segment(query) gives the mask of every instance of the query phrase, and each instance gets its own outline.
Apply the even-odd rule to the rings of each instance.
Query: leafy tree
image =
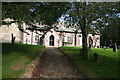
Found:
[[[118,5],[115,5],[118,3],[106,3],[100,2],[102,3],[98,2],[82,2],[78,3],[74,2],[75,3],[71,3],[71,10],[70,8],[67,12],[64,16],[65,16],[65,20],[74,24],[76,24],[80,27],[78,28],[81,29],[82,33],[82,41],[83,45],[82,46],[83,58],[87,60],[89,59],[88,49],[87,42],[87,37],[88,33],[93,32],[95,34],[96,32],[100,32],[100,29],[105,27],[105,24],[110,22],[109,19],[115,16],[116,16],[116,12],[118,11]],[[67,13],[67,17],[66,15]],[[94,21],[96,22],[93,22]]]
[[[119,24],[120,20],[118,17],[114,17],[116,18],[113,18],[109,24],[110,25],[108,25],[102,30],[101,31],[102,36],[101,37],[101,45],[103,46],[107,45],[105,46],[109,46],[112,47],[113,43],[117,43],[115,44],[120,45],[120,37],[119,36],[120,32],[120,28]]]
[[[17,22],[19,23],[20,26],[22,22],[23,24],[23,22],[27,24],[34,23],[38,23],[50,25],[54,24],[61,15],[66,12],[66,11],[69,7],[67,3],[55,3],[57,2],[53,3],[49,2],[50,3],[38,2],[5,2],[3,3],[2,4],[2,20],[7,19],[5,18],[10,18],[14,20],[15,21],[9,22],[7,22],[7,23],[3,21],[3,24],[8,24],[8,25],[12,23]]]

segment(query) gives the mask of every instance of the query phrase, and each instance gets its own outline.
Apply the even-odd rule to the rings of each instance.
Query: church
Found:
[[[27,44],[38,45],[42,45],[47,47],[51,47],[54,46],[52,47],[68,46],[82,46],[82,35],[80,30],[79,29],[77,33],[74,32],[78,29],[74,28],[76,27],[76,25],[72,26],[73,25],[68,25],[71,23],[59,22],[51,26],[43,25],[45,24],[41,24],[35,23],[37,24],[32,24],[28,25],[24,23],[20,26],[23,28],[19,29],[18,26],[19,28],[18,23],[12,23],[12,24],[8,26],[9,25],[2,25],[0,28],[0,43],[11,43],[11,38],[12,34],[15,38],[15,42],[18,43]],[[92,47],[99,48],[100,46],[100,36],[99,34],[91,35],[93,34],[88,34],[87,41],[89,47],[90,43]],[[11,19],[6,19],[6,21],[11,21]],[[34,29],[34,30],[32,29],[33,27]]]

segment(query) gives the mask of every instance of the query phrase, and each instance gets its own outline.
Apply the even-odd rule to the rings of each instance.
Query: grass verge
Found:
[[[25,69],[27,65],[31,63],[31,62],[37,58],[38,55],[39,57],[39,54],[43,51],[45,47],[44,46],[36,45],[20,44],[15,44],[13,45],[9,43],[3,43],[2,46],[2,78],[20,78],[20,74],[21,75],[25,73]]]
[[[113,53],[112,49],[97,48],[93,48],[90,50],[89,51],[89,57],[90,57],[89,61],[83,60],[82,55],[81,57],[79,53],[80,51],[80,47],[60,47],[60,49],[64,51],[66,55],[70,58],[79,70],[89,78],[117,78],[119,77],[118,73],[119,74],[118,66],[118,62],[120,59],[119,57],[118,59],[118,53],[120,51],[119,49],[118,52],[114,52]],[[93,55],[96,51],[99,55],[99,61],[98,63],[94,62]]]

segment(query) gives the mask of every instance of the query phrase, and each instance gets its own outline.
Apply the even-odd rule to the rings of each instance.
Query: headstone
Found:
[[[120,45],[116,47],[118,48],[116,49],[120,49]]]
[[[103,48],[103,46],[100,46],[100,48]]]
[[[96,53],[94,53],[94,61],[97,62],[98,62],[98,54]]]
[[[106,48],[106,46],[103,46],[103,48]]]
[[[113,52],[117,52],[117,44],[115,42],[113,45]]]
[[[105,50],[109,50],[109,46],[107,46]]]

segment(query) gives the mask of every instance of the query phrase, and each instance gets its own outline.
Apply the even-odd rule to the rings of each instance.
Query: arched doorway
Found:
[[[40,37],[40,45],[43,45],[43,39],[44,38]]]
[[[89,47],[93,47],[93,41],[91,37],[89,37]]]
[[[49,39],[49,44],[50,46],[54,46],[54,36],[52,34]]]

